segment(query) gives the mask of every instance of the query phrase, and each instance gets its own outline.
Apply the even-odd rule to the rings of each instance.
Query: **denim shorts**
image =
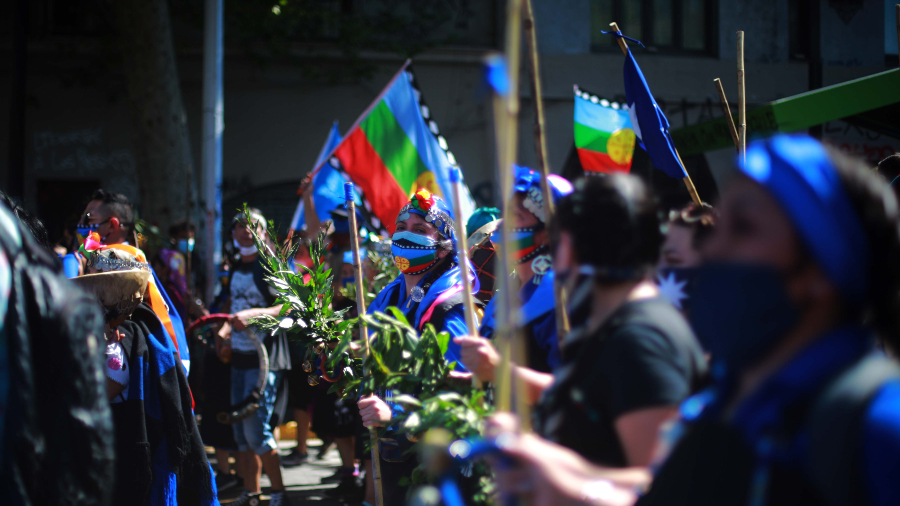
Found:
[[[273,436],[270,421],[274,408],[278,389],[283,379],[283,372],[279,371],[274,372],[270,371],[267,378],[267,382],[257,410],[247,418],[233,425],[234,437],[240,451],[252,450],[259,456],[278,447]],[[256,386],[259,375],[259,369],[240,369],[232,368],[231,375],[231,396],[232,404],[237,404],[249,396]]]

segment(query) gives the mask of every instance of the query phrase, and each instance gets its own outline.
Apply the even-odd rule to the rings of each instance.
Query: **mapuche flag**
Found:
[[[360,192],[365,207],[391,234],[400,209],[419,188],[424,188],[450,202],[452,198],[452,187],[450,181],[450,169],[456,167],[456,162],[415,84],[415,79],[407,61],[382,92],[345,135],[344,139],[333,153],[348,176]],[[466,220],[476,206],[466,188],[462,200],[462,216],[455,216],[457,220]]]
[[[635,142],[635,133],[627,110],[616,103],[613,103],[582,90],[576,84],[574,88],[575,94],[574,130],[575,145],[582,167],[586,171],[610,173],[611,172],[630,172]]]
[[[641,71],[630,50],[628,49],[624,65],[624,83],[631,122],[640,144],[647,152],[654,166],[671,177],[680,179],[688,176],[677,155],[674,144],[668,130],[670,125],[664,114],[657,104]]]

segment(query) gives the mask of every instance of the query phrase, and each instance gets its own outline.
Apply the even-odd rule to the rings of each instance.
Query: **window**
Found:
[[[714,46],[713,24],[715,0],[591,0],[592,40],[592,49],[604,51],[616,47],[617,43],[613,37],[600,32],[610,30],[609,23],[615,21],[625,35],[641,41],[651,50],[663,52],[712,53]]]

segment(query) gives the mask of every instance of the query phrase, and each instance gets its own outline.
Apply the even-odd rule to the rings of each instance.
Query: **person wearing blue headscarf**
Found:
[[[664,433],[652,475],[647,472],[643,483],[623,483],[599,469],[583,473],[577,462],[544,445],[533,445],[516,459],[525,468],[578,469],[580,474],[538,471],[535,494],[543,499],[535,505],[566,503],[564,490],[579,490],[597,504],[615,496],[617,504],[715,506],[797,504],[816,506],[883,506],[900,504],[900,367],[895,360],[900,340],[900,214],[896,197],[879,175],[861,163],[806,136],[779,136],[750,143],[736,175],[722,193],[718,226],[703,249],[703,261],[693,285],[690,320],[701,343],[711,355],[713,385],[681,403],[680,420]],[[529,476],[529,469],[515,470]]]
[[[550,255],[547,227],[548,213],[544,201],[540,174],[525,167],[517,167],[513,189],[516,206],[513,236],[504,241],[504,246],[513,248],[516,260],[515,271],[521,286],[519,293],[521,303],[520,314],[528,345],[528,369],[549,374],[560,362],[560,351],[555,314],[554,277]],[[490,358],[499,356],[488,341],[495,333],[497,299],[493,299],[487,304],[479,333],[480,337],[465,337],[454,340],[463,348],[463,363],[483,381],[492,381],[496,362]],[[572,192],[572,185],[562,177],[551,175],[547,178],[555,202]],[[501,243],[500,234],[496,232],[491,242]]]
[[[464,311],[462,274],[457,257],[453,213],[444,200],[425,189],[420,189],[399,212],[392,240],[392,255],[401,275],[382,290],[368,308],[367,313],[386,312],[388,307],[396,307],[404,313],[408,321],[419,331],[431,323],[438,332],[447,331],[452,337],[468,335]],[[380,441],[384,504],[404,504],[406,487],[399,485],[401,478],[410,476],[418,461],[406,451],[412,443],[400,437],[391,438],[391,430]],[[382,392],[359,401],[360,414],[364,427],[389,425],[394,412],[402,410],[401,406],[390,402],[390,392]],[[451,340],[444,357],[448,362],[457,362],[456,371],[465,371],[459,361],[461,348]],[[473,294],[479,290],[474,270],[467,273],[473,281]]]

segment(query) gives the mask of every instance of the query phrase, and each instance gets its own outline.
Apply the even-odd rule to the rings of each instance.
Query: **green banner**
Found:
[[[900,70],[895,69],[775,101],[747,111],[747,134],[749,138],[772,135],[777,132],[796,132],[810,127],[900,102]],[[724,117],[671,131],[672,137],[680,154],[684,156],[735,146]],[[735,114],[734,119],[736,123],[739,117]]]

